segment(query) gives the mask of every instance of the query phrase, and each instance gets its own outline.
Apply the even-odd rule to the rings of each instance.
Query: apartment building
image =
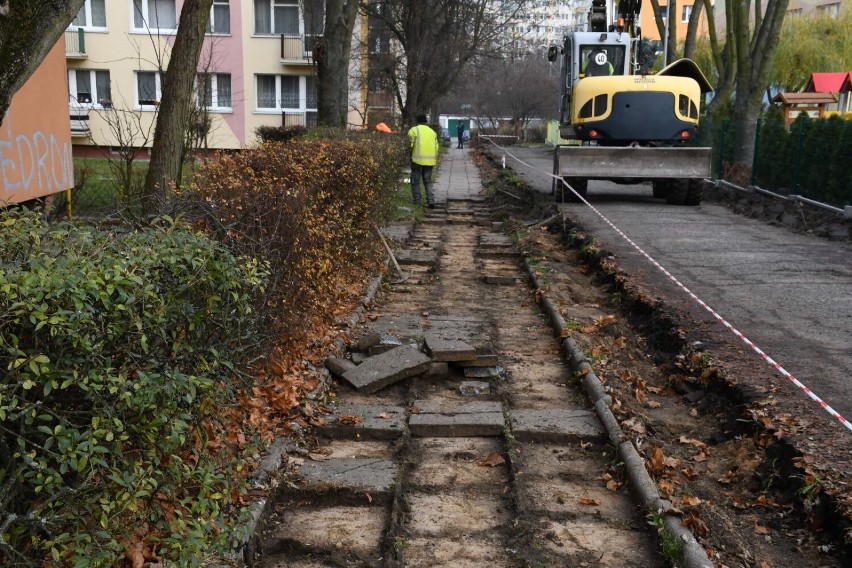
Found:
[[[686,37],[688,25],[695,4],[703,0],[681,0],[671,6],[674,13],[671,14],[672,24],[677,26],[676,37],[681,41]],[[653,7],[650,0],[642,0],[639,25],[642,31],[643,37],[650,40],[660,40],[661,38],[654,15]],[[703,9],[698,24],[697,35],[701,36],[708,33],[708,20]],[[663,16],[664,25],[668,25],[668,4],[665,0],[659,2]]]
[[[196,108],[192,125],[203,149],[241,149],[256,142],[255,129],[260,126],[311,126],[317,123],[316,69],[312,54],[315,39],[322,34],[324,1],[318,0],[213,0],[196,86]],[[87,0],[65,35],[70,115],[75,155],[101,155],[105,148],[128,147],[150,148],[162,86],[162,70],[166,70],[184,0]],[[350,124],[356,127],[363,123],[365,101],[359,88],[350,93]],[[353,36],[360,38],[360,20]]]
[[[804,16],[820,14],[825,14],[834,17],[838,17],[842,10],[851,8],[852,4],[849,0],[790,0],[787,8],[788,16]]]

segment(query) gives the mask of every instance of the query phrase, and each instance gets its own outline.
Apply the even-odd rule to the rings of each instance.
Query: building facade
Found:
[[[323,32],[323,0],[214,0],[198,70],[194,114],[188,136],[195,138],[197,148],[240,149],[256,143],[255,129],[261,126],[311,126],[317,123],[316,66],[312,55],[314,43]],[[184,0],[87,0],[66,34],[69,104],[75,155],[94,155],[115,147],[151,147],[162,82]],[[360,88],[350,92],[350,126],[362,126],[365,104]],[[360,20],[353,35],[353,47],[360,45]]]

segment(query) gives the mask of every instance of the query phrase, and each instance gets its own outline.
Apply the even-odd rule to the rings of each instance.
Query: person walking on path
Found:
[[[463,142],[464,133],[465,129],[464,122],[460,120],[457,126],[457,134],[458,142],[457,149],[464,149]]]
[[[430,209],[435,207],[432,178],[432,171],[437,162],[438,146],[438,140],[437,135],[433,129],[427,125],[427,118],[423,113],[416,116],[417,125],[408,130],[408,135],[411,141],[411,187],[413,202],[416,206],[421,201],[420,182],[421,176],[425,187],[427,205]]]

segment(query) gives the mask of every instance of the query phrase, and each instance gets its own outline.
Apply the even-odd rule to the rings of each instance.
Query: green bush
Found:
[[[255,133],[262,142],[284,142],[304,136],[307,131],[305,127],[301,126],[283,127],[261,126],[255,129]]]
[[[0,247],[0,404],[0,562],[4,565],[40,565],[112,566],[143,540],[160,543],[157,553],[182,565],[224,543],[228,533],[225,516],[241,467],[237,451],[228,451],[218,418],[234,398],[232,376],[255,351],[257,316],[253,307],[268,275],[265,266],[252,259],[238,260],[218,244],[167,219],[159,227],[117,234],[66,224],[47,226],[35,213],[0,212],[3,237]]]

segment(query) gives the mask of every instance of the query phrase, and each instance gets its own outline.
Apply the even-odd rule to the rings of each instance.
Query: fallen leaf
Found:
[[[657,447],[653,449],[653,454],[651,458],[652,465],[654,470],[658,471],[662,471],[664,469],[665,461],[665,456],[663,451],[661,447]]]
[[[342,415],[337,418],[340,423],[345,424],[356,425],[354,426],[360,425],[363,419],[363,416],[353,415]]]
[[[680,467],[681,462],[679,459],[672,457],[665,457],[664,462],[665,466],[669,468],[676,469]]]
[[[579,499],[578,497],[578,502],[583,505],[593,506],[597,506],[601,504],[596,500],[592,498],[584,497],[580,497]]]
[[[317,453],[309,453],[308,452],[307,457],[313,461],[326,461],[330,459],[330,457],[329,456]]]
[[[680,444],[689,444],[702,449],[706,447],[705,443],[695,439],[689,438],[683,434],[679,439]]]
[[[380,314],[370,313],[368,313],[366,317],[371,321],[376,321],[380,316],[381,318]]]
[[[767,528],[757,524],[755,524],[754,529],[754,533],[757,534],[762,535],[766,535],[770,534],[770,530]]]
[[[733,503],[735,507],[735,508],[742,509],[746,509],[746,504],[745,500],[741,497],[736,497],[733,499]]]
[[[688,496],[684,495],[682,498],[682,503],[687,506],[696,507],[702,503],[701,499],[693,496]]]
[[[646,402],[646,406],[652,409],[656,409],[662,407],[662,404],[656,401],[650,401],[650,400]]]
[[[704,452],[700,452],[694,456],[693,457],[694,461],[699,463],[703,462],[707,460],[707,456]]]
[[[377,418],[386,419],[391,419],[394,413],[385,412],[377,415],[376,416]]]
[[[709,532],[707,525],[698,517],[696,512],[693,510],[689,515],[682,520],[682,526],[692,526],[693,532],[699,536],[706,536]]]
[[[736,477],[736,473],[733,471],[729,471],[725,473],[723,477],[716,480],[720,483],[725,484],[730,484]]]
[[[493,452],[478,462],[478,466],[487,466],[494,467],[501,464],[505,463],[505,460],[501,454],[497,452]]]
[[[597,325],[602,327],[616,322],[616,317],[613,315],[603,315],[596,321]]]

